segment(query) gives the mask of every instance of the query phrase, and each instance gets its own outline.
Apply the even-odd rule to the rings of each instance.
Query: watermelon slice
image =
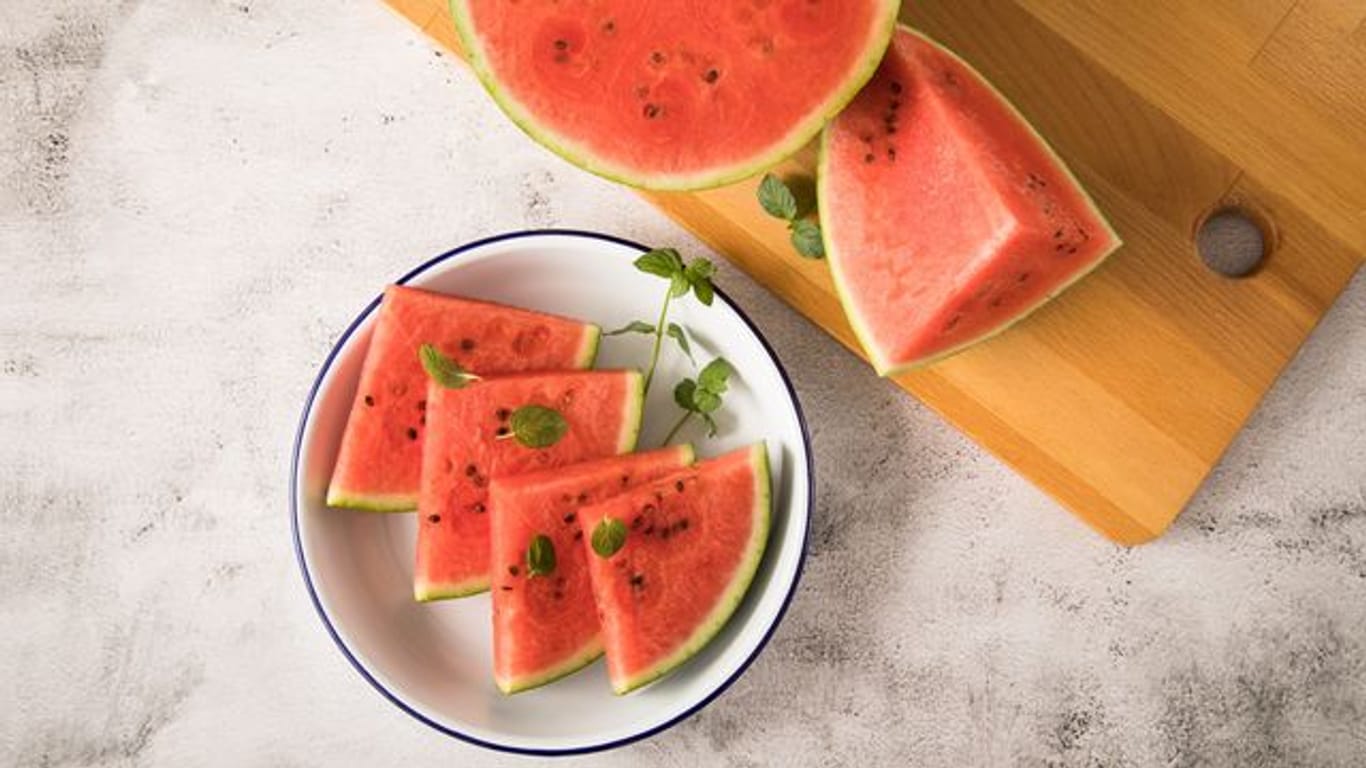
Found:
[[[1093,269],[1121,244],[1117,235],[1062,162],[1008,101],[962,59],[912,29],[901,27],[878,73],[853,103],[824,132],[818,178],[819,207],[827,255],[845,311],[872,364],[883,376],[923,365],[1004,330]]]
[[[576,515],[581,507],[602,501],[643,482],[651,481],[691,464],[695,456],[691,446],[685,445],[582,463],[555,470],[493,479],[488,496],[495,587],[492,591],[494,678],[501,691],[509,694],[544,685],[582,668],[603,653],[600,631],[582,540],[584,533]],[[554,554],[555,568],[545,576],[528,574],[528,551],[537,535],[546,537]]]
[[[428,431],[423,449],[414,596],[420,601],[466,596],[489,588],[490,545],[487,489],[491,478],[549,469],[631,451],[637,439],[643,408],[643,379],[638,371],[592,371],[522,375],[487,379],[460,389],[446,389],[432,381],[427,392]],[[509,435],[509,420],[514,411],[529,405],[553,408],[569,426],[562,438],[547,448],[529,448]]]
[[[418,358],[418,347],[429,342],[472,373],[493,374],[591,367],[601,335],[597,326],[550,315],[396,285],[386,288],[361,374],[359,387],[347,422],[327,496],[327,505],[379,511],[410,511],[417,506],[427,379]]]
[[[578,511],[586,534],[608,518],[626,526],[625,544],[608,558],[597,553],[586,535],[585,544],[594,593],[600,613],[608,673],[614,692],[624,694],[663,676],[692,657],[714,637],[735,610],[754,576],[767,542],[771,510],[769,466],[765,446],[761,443],[706,461],[661,480],[639,486],[602,503]]]
[[[635,186],[659,189],[693,189],[715,186],[749,176],[803,147],[872,75],[893,32],[900,0],[846,0],[837,3],[806,0],[705,4],[684,0],[452,0],[453,13],[463,44],[480,79],[509,117],[540,143],[589,171]]]

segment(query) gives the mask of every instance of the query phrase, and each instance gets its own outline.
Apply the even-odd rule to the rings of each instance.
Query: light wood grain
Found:
[[[1099,271],[1011,331],[938,364],[896,381],[1107,536],[1126,545],[1150,540],[1168,527],[1363,259],[1366,235],[1366,2],[1322,0],[1154,0],[1140,4],[1118,0],[947,0],[908,5],[904,17],[963,53],[1014,100],[1050,139],[1114,221],[1127,245]],[[699,193],[643,193],[649,200],[857,353],[824,263],[800,259],[787,246],[784,228],[757,208],[753,180]],[[1194,253],[1193,234],[1202,215],[1226,206],[1242,206],[1266,220],[1276,249],[1262,270],[1243,280],[1224,279],[1206,270]],[[386,0],[441,44],[459,50],[443,0]],[[816,154],[809,147],[777,168],[780,173],[811,174]]]

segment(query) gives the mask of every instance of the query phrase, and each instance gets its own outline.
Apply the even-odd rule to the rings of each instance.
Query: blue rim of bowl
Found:
[[[386,699],[413,718],[442,733],[473,745],[502,752],[534,756],[566,756],[587,754],[619,748],[661,733],[698,713],[723,693],[744,674],[765,648],[785,616],[800,582],[807,554],[815,492],[815,480],[811,438],[802,408],[790,378],[768,341],[753,322],[727,294],[717,288],[716,293],[741,319],[758,340],[778,372],[786,388],[797,419],[806,455],[805,467],[809,488],[804,529],[795,573],[778,612],[751,653],[728,678],[687,710],[661,723],[629,736],[598,744],[562,748],[533,748],[495,742],[476,737],[439,723],[418,711],[381,683],[360,661],[342,639],[320,602],[303,550],[299,524],[298,491],[300,460],[305,430],[318,392],[335,359],[354,333],[379,305],[381,297],[376,297],[348,326],[325,359],[307,396],[296,434],[291,464],[290,493],[291,525],[296,558],[312,603],[333,641],[355,670]],[[650,250],[644,245],[619,237],[590,231],[567,229],[543,229],[514,231],[469,242],[426,261],[400,278],[397,283],[403,285],[438,264],[477,248],[505,241],[540,236],[564,236],[602,241],[644,251]]]

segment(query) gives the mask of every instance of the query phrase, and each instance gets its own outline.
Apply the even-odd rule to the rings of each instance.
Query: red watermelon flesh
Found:
[[[454,18],[476,72],[506,113],[536,140],[588,170],[635,186],[678,189],[714,186],[751,175],[804,146],[872,74],[893,31],[900,0],[849,0],[817,3],[811,0],[702,4],[689,0],[453,0]]]
[[[585,534],[576,514],[581,507],[600,502],[639,484],[653,480],[693,463],[692,446],[684,445],[588,462],[543,472],[497,478],[490,483],[489,506],[494,588],[492,592],[494,679],[504,693],[514,693],[547,684],[580,669],[602,654],[601,636],[582,540]],[[540,534],[549,538],[556,559],[554,570],[545,576],[527,574],[527,553],[533,539]]]
[[[418,348],[430,343],[468,370],[481,375],[591,367],[601,334],[598,326],[551,315],[394,285],[385,290],[328,491],[328,505],[382,511],[407,511],[417,507],[428,379],[419,363]]]
[[[1008,101],[962,59],[912,29],[901,27],[876,75],[848,108],[828,126],[823,137],[818,192],[827,254],[845,310],[873,365],[884,375],[927,363],[1005,329],[1091,270],[1120,245],[1119,238],[1064,164]]]
[[[761,443],[706,461],[656,482],[648,483],[578,512],[585,532],[584,545],[601,622],[608,674],[614,691],[623,695],[672,671],[703,648],[733,614],[754,576],[766,545],[771,513],[770,477],[765,446]],[[589,539],[594,527],[608,517],[622,522],[628,528],[624,546],[606,559],[593,550]]]
[[[432,381],[427,394],[428,433],[424,442],[414,591],[418,601],[458,597],[485,591],[489,585],[490,544],[487,488],[492,478],[551,469],[633,450],[638,434],[643,408],[642,375],[635,371],[590,371],[521,375],[486,379],[459,389],[446,389]],[[529,404],[555,409],[569,425],[560,441],[546,448],[530,448],[508,436],[510,414]]]

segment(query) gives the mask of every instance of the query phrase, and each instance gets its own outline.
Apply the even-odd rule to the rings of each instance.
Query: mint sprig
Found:
[[[676,385],[674,391],[675,402],[684,412],[665,438],[663,444],[667,446],[694,415],[700,418],[708,425],[708,437],[715,437],[718,427],[712,414],[719,410],[723,403],[723,396],[728,389],[730,377],[734,371],[733,366],[723,358],[715,358],[703,368],[696,379],[685,378]]]
[[[807,217],[810,212],[809,207],[801,205],[797,196],[788,184],[774,174],[768,173],[763,177],[756,193],[761,207],[770,215],[788,223],[790,241],[797,252],[804,257],[816,259],[823,258],[825,253],[819,225]]]
[[[675,248],[656,248],[642,255],[633,264],[639,271],[666,279],[670,282],[656,323],[637,320],[607,334],[638,333],[653,334],[655,338],[644,382],[644,391],[648,393],[656,369],[663,340],[667,336],[675,340],[691,359],[691,348],[683,329],[676,324],[666,322],[671,302],[692,293],[703,305],[709,306],[713,303],[715,292],[711,279],[715,272],[715,266],[707,259],[701,256],[686,263]]]

